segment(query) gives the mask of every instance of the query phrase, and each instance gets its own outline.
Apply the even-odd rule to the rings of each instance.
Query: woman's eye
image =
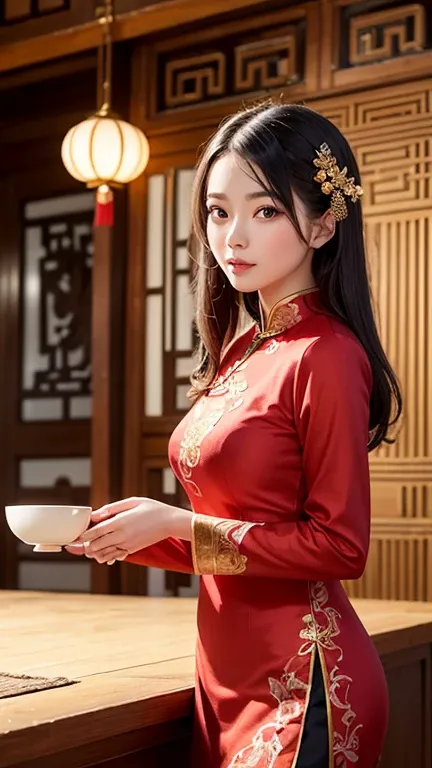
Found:
[[[266,206],[262,208],[257,212],[257,216],[258,216],[265,219],[269,219],[273,218],[281,212],[273,206]]]
[[[214,219],[222,219],[227,217],[226,210],[225,212],[222,208],[215,206],[208,209],[208,215],[209,215]]]

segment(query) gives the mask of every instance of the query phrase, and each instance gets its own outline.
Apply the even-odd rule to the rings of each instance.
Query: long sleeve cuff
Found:
[[[228,520],[199,514],[195,514],[192,519],[192,559],[195,573],[201,575],[211,574],[226,575],[234,575],[243,573],[247,567],[247,557],[239,552],[239,547],[245,535],[256,523]]]
[[[195,573],[201,575],[240,575],[317,581],[322,580],[356,579],[363,573],[367,555],[367,535],[363,546],[356,536],[350,536],[350,531],[341,529],[334,532],[311,521],[266,523],[250,523],[195,514],[192,527],[192,560]]]

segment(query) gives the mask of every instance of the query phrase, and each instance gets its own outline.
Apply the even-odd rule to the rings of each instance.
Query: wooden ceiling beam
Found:
[[[198,21],[220,14],[259,4],[263,0],[210,0],[206,3],[198,3],[194,0],[166,0],[138,10],[116,16],[114,31],[114,41],[122,41],[151,34],[181,25]],[[3,43],[0,47],[0,72],[10,71],[96,48],[101,43],[101,27],[98,21],[89,23],[24,40],[11,43]]]

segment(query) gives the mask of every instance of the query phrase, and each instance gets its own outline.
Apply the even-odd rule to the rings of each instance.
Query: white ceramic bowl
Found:
[[[57,505],[19,505],[5,507],[6,519],[9,527],[16,537],[26,544],[34,545],[34,551],[41,552],[59,552],[63,546],[72,542],[86,530],[90,523],[92,509],[88,507]]]

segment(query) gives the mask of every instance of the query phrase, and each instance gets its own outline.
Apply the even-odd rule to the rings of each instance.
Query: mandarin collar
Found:
[[[277,302],[270,311],[266,325],[264,324],[262,307],[260,303],[260,313],[261,321],[259,325],[259,335],[272,335],[283,332],[289,328],[300,322],[302,318],[300,314],[298,299],[309,294],[318,292],[318,287],[313,287],[288,295]]]

